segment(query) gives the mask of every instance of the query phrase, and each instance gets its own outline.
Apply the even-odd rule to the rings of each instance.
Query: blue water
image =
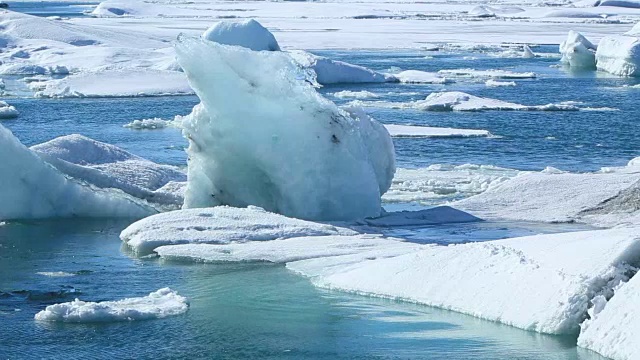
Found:
[[[134,258],[123,248],[117,234],[131,221],[62,220],[41,222],[13,223],[0,226],[0,359],[136,358],[163,359],[232,358],[415,358],[438,359],[603,359],[589,352],[575,347],[575,338],[536,334],[450,312],[414,305],[320,290],[280,266],[259,264],[199,265]],[[486,129],[502,138],[446,139],[395,139],[400,167],[420,167],[438,163],[460,164],[471,163],[539,170],[547,166],[576,171],[596,170],[604,166],[622,165],[640,154],[638,140],[640,110],[633,104],[640,97],[640,89],[624,89],[620,86],[638,81],[599,76],[592,73],[573,74],[552,66],[558,59],[504,59],[477,52],[319,52],[317,53],[382,70],[394,67],[432,71],[445,68],[503,69],[538,72],[538,79],[517,81],[517,87],[489,88],[472,79],[446,85],[377,84],[327,87],[320,90],[327,95],[340,90],[366,90],[380,94],[418,92],[421,96],[391,95],[376,100],[406,101],[424,98],[432,91],[455,90],[525,104],[541,104],[564,101],[579,101],[590,107],[616,107],[620,111],[598,112],[506,112],[442,113],[368,108],[372,115],[383,123],[414,124]],[[122,127],[131,120],[155,117],[170,119],[179,114],[187,114],[198,101],[195,96],[170,97],[117,99],[59,99],[5,98],[22,113],[18,119],[4,122],[27,146],[65,134],[78,133],[116,145],[154,161],[182,166],[186,163],[185,142],[176,128],[141,132]],[[75,299],[98,301],[145,295],[167,285],[190,299],[191,307],[185,315],[160,320],[109,324],[45,324],[34,322],[33,316],[47,305]],[[573,226],[489,222],[475,224],[379,229],[385,233],[424,243],[447,243],[488,240],[535,233],[574,230]],[[63,271],[78,274],[72,277],[54,278],[36,274],[45,271]]]

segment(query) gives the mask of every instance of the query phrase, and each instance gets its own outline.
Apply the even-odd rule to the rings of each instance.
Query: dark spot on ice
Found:
[[[340,141],[335,134],[333,134],[331,140],[332,138],[332,142],[336,144],[340,143]]]

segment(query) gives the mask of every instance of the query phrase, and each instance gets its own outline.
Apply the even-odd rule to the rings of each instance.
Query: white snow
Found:
[[[454,128],[446,128],[408,125],[386,124],[385,127],[389,132],[392,137],[446,137],[450,138],[469,137],[487,137],[492,136],[490,132],[486,130],[458,129]]]
[[[640,301],[640,276],[635,276],[615,291],[615,295],[608,302],[604,300],[604,308],[594,313],[592,317],[584,322],[578,340],[578,345],[596,352],[602,355],[615,360],[636,360],[640,351],[640,344],[637,340],[640,336],[640,312],[637,305]]]
[[[301,67],[312,70],[315,75],[315,80],[319,84],[323,85],[347,83],[373,83],[392,82],[398,80],[392,75],[386,74],[374,71],[364,67],[340,61],[332,60],[325,57],[315,55],[305,51],[299,50],[287,52],[294,60]]]
[[[222,204],[242,207],[254,205],[292,217],[319,220],[347,220],[375,216],[380,213],[380,197],[390,186],[395,168],[393,143],[385,128],[357,109],[343,110],[317,93],[313,86],[300,77],[299,69],[287,54],[279,52],[258,52],[191,38],[182,38],[177,47],[178,59],[188,76],[190,83],[202,101],[182,122],[185,136],[189,139],[188,185],[184,204],[185,208],[214,206]]]
[[[146,320],[156,319],[183,314],[188,310],[189,306],[187,299],[169,288],[163,288],[142,297],[127,298],[115,301],[87,302],[76,299],[74,301],[47,306],[46,308],[35,315],[35,320],[42,321],[76,323],[88,323]]]
[[[10,119],[15,118],[19,116],[19,113],[14,106],[12,106],[7,103],[3,101],[0,101],[0,119]]]
[[[75,180],[68,178],[55,168],[43,160],[33,151],[25,147],[9,130],[0,125],[0,185],[0,219],[4,220],[13,219],[25,219],[80,216],[89,217],[141,217],[149,215],[155,212],[151,207],[119,191],[108,189],[103,190],[92,188]]]
[[[486,242],[447,246],[423,245],[419,249],[407,248],[405,254],[389,254],[382,247],[356,254],[304,260],[287,263],[288,268],[309,277],[315,285],[325,288],[385,297],[424,304],[464,313],[532,331],[556,334],[578,334],[580,324],[586,318],[590,300],[599,295],[610,297],[615,286],[628,279],[626,274],[629,265],[635,265],[640,257],[640,232],[638,228],[615,229],[533,236]]]
[[[624,220],[623,213],[633,212],[632,204],[633,196],[624,196],[625,189],[631,191],[640,179],[640,168],[632,165],[627,167],[609,169],[605,172],[587,173],[561,173],[545,171],[538,173],[523,173],[479,195],[452,204],[452,206],[469,212],[484,219],[504,219],[524,221],[557,222],[567,222],[576,221],[597,225],[612,226]],[[620,203],[611,202],[616,206],[599,211],[605,204],[620,195]]]
[[[622,76],[640,76],[640,39],[634,36],[620,35],[604,37],[600,42],[596,54],[597,68],[615,75]]]
[[[219,43],[219,44],[241,46],[256,51],[281,51],[277,41],[271,32],[265,28],[258,22],[252,19],[239,22],[229,22],[223,21],[216,24],[205,31],[202,36],[203,39]]]
[[[343,99],[346,98],[354,98],[358,99],[375,98],[380,96],[376,94],[375,93],[363,90],[364,91],[354,91],[345,90],[337,92],[336,92],[331,95],[335,97]]]
[[[166,192],[161,188],[170,182],[186,181],[186,175],[174,167],[155,163],[132,154],[120,148],[79,135],[74,134],[56,138],[50,141],[30,147],[32,151],[61,172],[75,179],[102,189],[114,188],[140,199],[170,208],[175,208],[182,204],[183,199],[181,195],[171,192]]]
[[[156,117],[157,118],[152,118],[139,120],[135,120],[129,123],[124,125],[123,127],[129,128],[137,130],[149,130],[162,129],[172,125],[173,121],[161,119]]]
[[[595,69],[596,65],[596,57],[595,59],[596,46],[594,45],[581,34],[572,30],[568,34],[567,39],[560,44],[559,50],[562,55],[561,62],[575,68],[588,68]]]
[[[538,76],[532,72],[515,72],[507,70],[486,70],[464,69],[456,69],[454,70],[441,70],[437,73],[445,75],[462,77],[477,78],[509,79],[528,79],[535,78]]]
[[[50,277],[67,277],[76,276],[76,274],[67,272],[60,271],[57,271],[53,272],[37,272],[38,276],[39,275]]]
[[[486,111],[490,110],[513,111],[578,111],[581,109],[572,102],[556,103],[541,105],[525,105],[503,101],[501,100],[481,97],[458,91],[453,91],[449,92],[435,92],[430,94],[423,100],[404,102],[370,101],[365,101],[355,100],[350,103],[355,106],[406,109],[413,109],[425,111]]]
[[[256,207],[238,208],[220,206],[211,208],[190,209],[168,212],[151,216],[134,223],[122,231],[120,238],[137,253],[146,254],[163,245],[190,244],[206,243],[225,244],[234,241],[244,241],[257,240],[261,241],[304,236],[339,235],[355,235],[355,231],[326,224],[317,223],[291,218],[268,212]]]
[[[488,87],[504,87],[514,86],[518,85],[514,82],[512,81],[507,82],[503,81],[498,81],[491,79],[490,79],[486,81],[485,84]]]

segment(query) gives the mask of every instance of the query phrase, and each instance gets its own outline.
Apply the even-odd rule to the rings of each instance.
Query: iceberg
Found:
[[[260,241],[298,237],[330,235],[356,235],[355,231],[326,224],[316,223],[287,217],[277,214],[271,213],[257,207],[237,208],[222,206],[211,208],[189,209],[166,212],[151,216],[134,223],[122,231],[120,236],[124,243],[138,254],[148,254],[158,247],[165,245],[190,244],[226,244],[236,241]]]
[[[127,217],[140,218],[156,212],[151,206],[120,191],[112,189],[99,189],[93,188],[76,180],[68,178],[55,168],[38,156],[36,152],[29,149],[19,142],[9,130],[0,125],[0,185],[0,220],[82,216],[87,217]]]
[[[50,305],[35,315],[35,320],[40,321],[76,323],[90,323],[147,320],[156,319],[183,314],[188,310],[189,306],[187,299],[169,288],[162,288],[143,297],[129,298],[115,301],[87,302],[76,299],[71,302]]]
[[[198,39],[181,37],[176,47],[179,62],[202,103],[196,106],[191,114],[182,120],[183,132],[189,141],[188,180],[184,208],[205,207],[224,205],[243,207],[253,205],[287,216],[311,220],[349,220],[380,215],[382,195],[388,190],[395,171],[394,147],[390,136],[384,127],[357,109],[343,110],[317,93],[314,87],[308,83],[291,57],[281,52],[258,52]]]
[[[601,39],[596,52],[596,64],[598,69],[619,76],[640,76],[640,38],[634,36],[622,35],[605,36]]]
[[[615,295],[608,301],[604,298],[600,299],[602,309],[591,312],[591,318],[583,322],[577,345],[589,349],[614,360],[635,360],[640,352],[640,343],[638,339],[640,335],[640,311],[637,305],[640,301],[640,276],[635,276],[615,290]]]
[[[567,39],[560,44],[559,50],[562,55],[561,62],[574,68],[595,69],[596,67],[596,46],[594,45],[581,34],[572,30],[568,34]]]
[[[203,39],[226,45],[234,45],[244,47],[256,51],[280,51],[280,46],[272,33],[255,20],[250,19],[242,22],[230,22],[224,21],[220,22],[206,30],[202,36]]]
[[[293,50],[288,52],[298,65],[303,68],[312,70],[315,75],[315,80],[318,84],[323,85],[346,83],[372,83],[397,82],[398,80],[395,76],[374,71],[364,67],[315,55],[305,51],[299,50]]]
[[[56,138],[50,141],[30,147],[32,151],[63,174],[98,188],[107,189],[118,189],[136,198],[144,200],[166,210],[178,208],[183,203],[183,198],[179,191],[163,188],[168,184],[186,181],[186,175],[177,168],[167,165],[158,164],[132,154],[115,146],[97,141],[77,134],[73,134]]]

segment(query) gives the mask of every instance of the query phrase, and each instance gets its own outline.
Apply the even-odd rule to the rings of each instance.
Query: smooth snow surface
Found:
[[[240,22],[229,22],[223,21],[216,24],[205,31],[202,36],[203,39],[226,45],[232,45],[244,47],[256,51],[281,51],[277,41],[271,32],[265,28],[257,21],[251,19]]]
[[[485,219],[505,219],[523,221],[558,222],[568,222],[577,221],[597,225],[612,226],[624,221],[634,210],[633,206],[634,196],[619,196],[623,191],[637,188],[636,184],[640,179],[640,166],[631,166],[607,169],[597,173],[568,173],[552,171],[537,173],[523,173],[479,195],[465,199],[453,204],[454,207],[459,208]],[[615,197],[621,200],[617,202],[611,200]]]
[[[395,171],[394,147],[389,134],[383,126],[356,109],[346,112],[316,92],[312,85],[300,78],[299,69],[287,54],[279,52],[258,52],[191,38],[182,38],[176,47],[179,61],[202,102],[182,122],[185,136],[189,139],[188,184],[184,206],[188,208],[227,205],[242,207],[253,205],[292,217],[317,220],[348,220],[376,216],[381,212],[381,196],[389,187]]]
[[[491,136],[490,132],[486,130],[457,129],[453,128],[444,128],[420,126],[400,125],[388,124],[384,126],[386,127],[392,137],[448,137],[452,138],[467,137],[486,137]]]
[[[320,287],[398,299],[444,308],[533,331],[556,334],[577,334],[590,306],[590,300],[599,295],[610,297],[615,286],[628,279],[629,265],[635,265],[640,256],[640,231],[636,228],[619,229],[532,236],[487,242],[445,246],[423,244],[418,251],[410,244],[404,254],[386,252],[384,248],[367,250],[357,254],[305,260],[288,263],[288,268],[311,278],[312,282]]]
[[[581,34],[572,30],[568,34],[567,39],[560,44],[559,50],[562,55],[561,62],[575,68],[592,69],[596,69],[596,57],[595,59],[596,46],[594,45]]]
[[[45,161],[54,166],[61,172],[73,178],[100,188],[113,188],[121,190],[130,195],[152,203],[176,209],[184,202],[180,193],[168,192],[163,187],[171,182],[186,182],[186,175],[174,167],[155,163],[132,154],[115,146],[97,141],[77,134],[57,138],[42,144],[36,145],[30,148]]]
[[[68,178],[55,168],[39,157],[37,153],[25,147],[9,130],[0,125],[0,185],[0,220],[82,216],[89,217],[144,217],[155,212],[152,208],[128,196],[122,192],[111,189],[99,190]]]
[[[76,299],[71,302],[50,305],[35,315],[35,320],[42,321],[76,323],[86,323],[109,322],[144,320],[156,319],[183,314],[188,310],[189,306],[186,298],[168,288],[163,288],[151,293],[147,296],[134,298],[127,298],[115,301],[87,302]]]
[[[634,36],[620,35],[614,35],[603,38],[600,42],[596,54],[597,68],[615,75],[624,76],[640,76],[640,38]]]
[[[615,360],[636,360],[640,351],[640,311],[638,307],[640,300],[640,276],[635,276],[615,291],[615,295],[606,303],[601,311],[592,314],[592,318],[584,322],[578,341],[578,345]]]
[[[159,246],[166,245],[204,243],[226,244],[235,241],[244,241],[257,240],[261,241],[304,236],[339,235],[355,235],[354,231],[343,228],[291,218],[268,212],[256,207],[238,208],[220,206],[212,208],[191,209],[168,212],[145,218],[131,225],[121,232],[120,238],[137,253],[149,253]]]

